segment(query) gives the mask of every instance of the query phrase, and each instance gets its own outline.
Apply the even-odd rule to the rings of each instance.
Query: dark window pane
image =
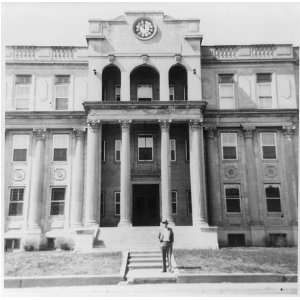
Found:
[[[192,204],[191,197],[191,193],[190,189],[187,193],[187,213],[188,215],[192,214]]]
[[[273,247],[286,247],[287,245],[287,239],[286,234],[282,233],[275,233],[273,234],[269,234],[269,245]]]
[[[172,203],[172,214],[176,214],[176,210],[177,206],[176,208],[176,203]]]
[[[55,84],[66,84],[70,83],[70,76],[68,75],[56,75],[55,78]]]
[[[14,149],[13,154],[13,161],[26,161],[26,159],[27,149]]]
[[[51,210],[50,214],[53,215],[64,215],[64,202],[51,202]]]
[[[67,149],[65,148],[54,148],[54,156],[53,160],[56,161],[66,161],[67,159]]]
[[[275,146],[263,146],[263,158],[266,159],[276,159],[276,151]]]
[[[245,246],[245,235],[243,234],[228,234],[228,246],[233,247],[241,247]]]
[[[237,188],[226,188],[226,197],[235,197],[239,198],[239,189]]]
[[[139,148],[139,160],[152,160],[152,148]]]
[[[226,198],[227,213],[228,212],[240,212],[240,199],[238,198]]]
[[[11,189],[10,196],[10,201],[23,201],[24,195],[24,190],[23,188],[21,189]]]
[[[270,186],[266,187],[266,197],[269,198],[269,197],[272,198],[270,197],[276,198],[280,198],[280,192],[279,187],[273,186]]]
[[[101,160],[104,161],[105,161],[105,149],[106,151],[105,147],[106,149],[105,145],[105,141],[102,141],[102,145],[101,156]]]
[[[23,213],[23,203],[10,203],[9,206],[9,216],[21,216]]]
[[[268,212],[281,212],[281,207],[280,198],[267,198],[267,208]]]
[[[116,151],[116,161],[120,161],[120,151]]]
[[[219,83],[233,83],[233,74],[220,74],[219,77]]]
[[[65,188],[54,188],[53,187],[52,192],[51,200],[64,200],[65,198]]]
[[[175,161],[175,152],[173,149],[171,152],[171,160],[174,161]]]
[[[223,159],[236,159],[236,147],[228,146],[224,146],[223,149]]]
[[[186,140],[186,160],[189,161],[190,159],[190,153],[189,144],[189,140]]]
[[[272,78],[271,73],[259,73],[261,74],[257,74],[257,83],[262,83],[271,82],[272,80]]]

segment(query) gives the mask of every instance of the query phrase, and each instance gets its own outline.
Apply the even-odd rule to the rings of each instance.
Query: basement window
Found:
[[[228,246],[231,247],[244,247],[245,245],[245,235],[243,234],[228,234]]]

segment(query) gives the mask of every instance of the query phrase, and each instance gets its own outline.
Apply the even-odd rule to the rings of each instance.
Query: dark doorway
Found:
[[[160,222],[159,195],[159,184],[134,184],[133,187],[133,211],[132,218],[133,226],[159,226]]]

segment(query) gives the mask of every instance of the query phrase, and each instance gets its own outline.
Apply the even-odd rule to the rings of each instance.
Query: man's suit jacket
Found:
[[[167,229],[170,231],[170,234],[169,240],[172,244],[174,241],[174,234],[172,229],[168,227]],[[162,242],[164,237],[163,235],[163,231],[165,229],[160,230],[158,238],[159,238],[160,242]]]

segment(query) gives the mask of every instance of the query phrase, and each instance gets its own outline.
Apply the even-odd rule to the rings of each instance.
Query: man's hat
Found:
[[[161,223],[166,224],[168,224],[168,220],[167,219],[163,219]]]

